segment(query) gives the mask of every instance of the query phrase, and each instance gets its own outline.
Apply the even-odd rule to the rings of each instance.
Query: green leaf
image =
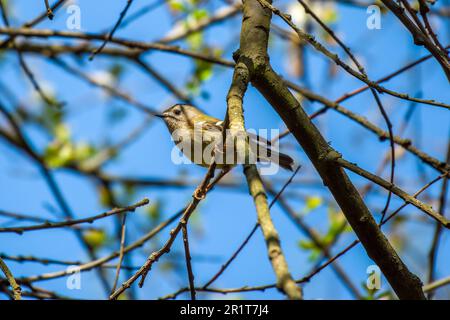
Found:
[[[311,196],[313,197],[308,197],[306,203],[306,208],[310,211],[311,211],[319,207],[322,203],[323,202],[321,197],[317,196]]]
[[[194,32],[187,36],[186,40],[189,46],[192,50],[198,50],[202,47],[203,43],[203,32],[199,32],[201,31],[197,32]]]
[[[115,80],[119,80],[119,79],[122,75],[124,72],[125,68],[122,64],[116,63],[114,63],[114,64],[110,66],[109,71],[114,78]]]
[[[80,142],[75,146],[74,155],[74,159],[72,160],[80,161],[84,161],[90,158],[96,154],[96,148],[89,144],[84,142]]]
[[[192,16],[195,20],[199,21],[203,19],[206,19],[209,15],[207,10],[203,9],[196,9],[192,12]]]
[[[66,142],[70,140],[71,134],[70,128],[65,124],[63,123],[59,123],[54,127],[53,131],[54,137],[60,142]]]
[[[310,254],[308,258],[311,262],[316,261],[320,256],[322,252],[322,250],[316,246],[316,245],[313,241],[302,239],[304,240],[300,240],[298,244],[300,248],[304,249],[305,250],[310,251]]]
[[[112,203],[112,199],[110,194],[108,190],[102,185],[100,185],[98,189],[99,194],[99,198],[100,202],[103,207],[110,207]]]
[[[209,67],[202,68],[202,69],[198,71],[198,77],[201,82],[203,82],[209,80],[212,76],[213,73],[212,66],[207,66]]]
[[[325,24],[331,24],[337,22],[338,18],[339,18],[337,10],[333,7],[327,6],[321,14],[322,20]]]
[[[61,167],[69,163],[73,156],[73,146],[69,143],[65,143],[61,144],[57,142],[54,142],[49,145],[44,152],[44,160],[46,164],[50,167],[55,168]]]
[[[170,9],[170,10],[174,11],[183,12],[187,11],[186,7],[183,2],[184,1],[174,0],[169,0],[167,3]]]
[[[302,215],[306,215],[313,211],[322,205],[323,201],[321,197],[317,196],[308,196],[306,199],[304,208],[302,209],[301,213]]]
[[[101,229],[89,229],[83,233],[83,237],[86,242],[92,249],[96,250],[100,248],[105,244],[107,239],[107,235],[105,231]]]
[[[48,104],[44,104],[42,108],[41,114],[40,114],[36,116],[38,123],[42,124],[45,128],[51,132],[53,132],[56,126],[60,124],[63,120],[65,114],[64,109],[60,108],[56,108],[53,106],[49,106]]]
[[[313,249],[315,246],[315,245],[312,241],[306,240],[302,239],[304,240],[300,240],[298,244],[300,248],[307,250]]]

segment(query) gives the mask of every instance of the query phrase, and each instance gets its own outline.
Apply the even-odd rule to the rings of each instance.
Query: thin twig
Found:
[[[436,225],[433,236],[432,242],[428,256],[428,277],[427,282],[430,283],[434,281],[435,266],[439,245],[439,239],[442,232],[442,226],[440,223],[436,223]],[[438,213],[445,217],[445,209],[447,201],[448,181],[448,177],[443,177],[443,180],[439,198],[439,202]],[[446,162],[450,164],[450,136],[449,141],[447,149],[447,153]],[[430,292],[428,298],[431,299],[433,295],[433,292]]]
[[[179,218],[183,213],[185,209],[179,211],[166,220],[162,222],[133,243],[124,248],[124,255],[142,246],[151,239],[168,226]],[[78,266],[78,271],[83,272],[88,271],[101,266],[110,261],[118,257],[121,254],[117,251],[112,253],[107,256],[88,262]],[[59,271],[26,277],[19,280],[28,283],[45,280],[55,279],[57,278],[64,277],[70,274],[70,271],[66,270]]]
[[[364,68],[359,62],[348,46],[345,45],[340,39],[311,9],[303,0],[297,0],[304,8],[306,13],[311,15],[316,22],[332,37],[347,54],[357,67],[359,71],[363,76],[367,78],[368,76]],[[371,86],[370,90],[374,98],[382,116],[386,123],[388,130],[390,143],[391,153],[391,162],[390,183],[393,184],[394,182],[395,170],[395,149],[393,127],[379,96],[375,89]],[[388,190],[388,195],[384,209],[382,211],[382,216],[380,220],[380,224],[382,222],[389,207],[390,202],[392,195],[392,191]]]
[[[329,108],[334,110],[354,121],[378,136],[381,141],[388,139],[389,133],[383,130],[371,122],[365,117],[359,115],[347,109],[341,105],[311,91],[302,87],[292,84],[295,88],[295,90],[309,99],[322,103],[327,109]],[[450,170],[450,166],[444,162],[437,159],[422,151],[413,145],[410,139],[405,139],[396,135],[392,138],[396,144],[401,146],[408,151],[438,171],[443,172]],[[309,116],[310,119],[314,119],[321,112],[317,112]],[[277,137],[279,139],[291,132],[285,131],[284,133]]]
[[[11,287],[13,290],[13,294],[14,300],[20,300],[21,298],[21,288],[19,284],[16,281],[13,275],[6,264],[4,262],[0,257],[0,268],[4,274]]]
[[[361,168],[354,164],[347,161],[340,157],[339,157],[334,161],[341,166],[365,178],[370,180],[375,183],[387,190],[390,190],[396,195],[406,202],[411,204],[431,217],[441,224],[446,228],[450,228],[450,221],[440,214],[433,210],[431,206],[424,203],[412,196],[407,193],[395,185]]]
[[[100,47],[95,50],[91,55],[89,58],[90,61],[92,61],[96,55],[102,51],[102,50],[106,45],[112,38],[116,30],[117,30],[126,14],[130,7],[133,2],[133,0],[127,0],[127,2],[118,19],[116,23],[103,42],[100,46]]]
[[[259,223],[257,222],[241,244],[239,246],[233,253],[230,258],[226,261],[210,280],[206,282],[202,288],[207,288],[218,279],[235,259],[247,244],[254,234],[259,227]],[[298,166],[280,190],[275,196],[272,200],[268,208],[271,209],[281,195],[292,181],[302,166]]]
[[[122,218],[121,235],[120,245],[119,256],[119,260],[117,264],[116,272],[114,282],[111,291],[111,293],[115,291],[118,281],[120,274],[120,272],[124,255],[125,242],[126,234],[126,219],[127,215],[128,214],[124,213]]]
[[[444,278],[428,284],[423,287],[424,292],[429,293],[429,294],[433,292],[435,290],[450,283],[450,276],[445,278]]]
[[[294,281],[298,284],[308,282],[323,270],[348,252],[361,242],[357,239],[356,239],[342,250],[317,268],[315,269],[306,276]],[[276,288],[276,284],[268,284],[270,285],[254,286],[246,286],[238,288],[225,289],[209,288],[200,287],[195,289],[198,291],[202,291],[220,293],[224,294],[240,292],[259,291],[264,291],[267,289],[271,289]],[[439,176],[428,183],[416,192],[413,197],[418,197],[423,192],[445,176],[446,174]],[[423,290],[427,292],[450,282],[450,276],[433,284],[433,286],[429,285],[424,286]],[[398,213],[410,203],[406,202],[399,207],[390,215],[384,221],[382,225],[386,224],[390,220],[398,214]],[[174,293],[163,297],[160,299],[174,299],[180,294],[187,291],[189,288],[182,288]]]
[[[183,220],[180,222],[182,223],[182,227],[183,241],[184,246],[185,258],[187,270],[189,282],[189,286],[191,295],[191,300],[196,300],[196,294],[194,280],[194,276],[191,263],[191,258],[189,245],[188,234],[187,225],[187,221]]]
[[[21,67],[33,86],[36,91],[44,102],[51,106],[60,107],[64,104],[57,102],[49,97],[47,95],[43,90],[37,80],[35,76],[29,67],[25,60],[21,51],[16,47],[15,41],[16,40],[12,39],[12,45],[15,49],[18,57],[19,63]],[[0,6],[3,20],[5,25],[9,28],[10,25],[5,6],[3,4],[3,0],[0,0]]]
[[[340,59],[338,55],[331,52],[315,39],[315,37],[305,32],[297,27],[292,21],[291,17],[283,13],[265,0],[256,0],[264,7],[270,9],[273,13],[277,15],[291,27],[297,34],[300,39],[304,39],[318,51],[333,61],[349,74],[370,86],[380,92],[383,92],[396,97],[406,99],[413,101],[423,100],[421,99],[412,98],[407,95],[398,93],[394,91],[388,89],[381,86],[375,82],[369,79],[364,75],[354,69]],[[449,105],[438,103],[436,104],[433,100],[430,104],[444,108],[450,109]]]
[[[41,230],[48,229],[61,228],[78,224],[83,223],[92,223],[97,220],[114,215],[126,212],[130,212],[135,210],[137,208],[148,204],[149,200],[145,198],[133,205],[122,208],[116,208],[106,212],[90,217],[81,219],[73,220],[69,220],[55,223],[49,222],[42,224],[27,226],[20,227],[16,227],[0,228],[0,233],[15,233],[22,234],[23,232]]]
[[[110,299],[115,299],[126,290],[140,277],[139,287],[143,286],[146,276],[155,262],[162,256],[169,251],[176,237],[180,231],[182,226],[181,221],[187,221],[199,203],[204,197],[208,191],[209,182],[213,177],[214,171],[216,166],[215,162],[212,162],[203,180],[193,193],[193,199],[185,209],[179,222],[175,228],[171,230],[169,239],[166,242],[161,249],[151,254],[141,268],[130,278],[121,285],[114,293],[110,295]],[[212,182],[217,183],[217,179]]]
[[[47,0],[43,1],[45,2],[45,6],[47,11],[47,16],[49,20],[52,20],[54,18],[54,14],[49,4],[49,1]]]

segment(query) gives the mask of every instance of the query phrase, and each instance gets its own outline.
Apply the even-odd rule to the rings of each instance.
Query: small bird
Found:
[[[209,167],[214,157],[218,168],[237,165],[236,154],[232,149],[231,164],[229,156],[230,143],[225,142],[225,152],[220,147],[224,142],[223,127],[223,121],[207,115],[192,105],[186,104],[176,104],[159,114],[154,115],[164,120],[173,139],[177,146],[190,161],[204,167]],[[276,162],[279,166],[288,170],[293,171],[295,165],[294,161],[290,156],[273,150],[271,142],[253,133],[247,132],[248,142],[251,152],[245,154],[252,154],[254,159],[261,162]],[[217,161],[219,152],[225,155],[226,161]],[[245,163],[254,163],[247,157]]]

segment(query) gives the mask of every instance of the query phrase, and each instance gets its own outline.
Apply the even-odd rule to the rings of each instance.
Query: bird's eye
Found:
[[[174,114],[177,115],[177,116],[181,114],[181,110],[177,109],[175,111],[174,109]]]

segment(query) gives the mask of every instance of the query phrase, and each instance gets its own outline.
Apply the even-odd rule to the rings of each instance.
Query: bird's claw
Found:
[[[196,200],[200,201],[204,199],[206,195],[204,191],[199,189],[196,189],[193,195],[193,196]]]

